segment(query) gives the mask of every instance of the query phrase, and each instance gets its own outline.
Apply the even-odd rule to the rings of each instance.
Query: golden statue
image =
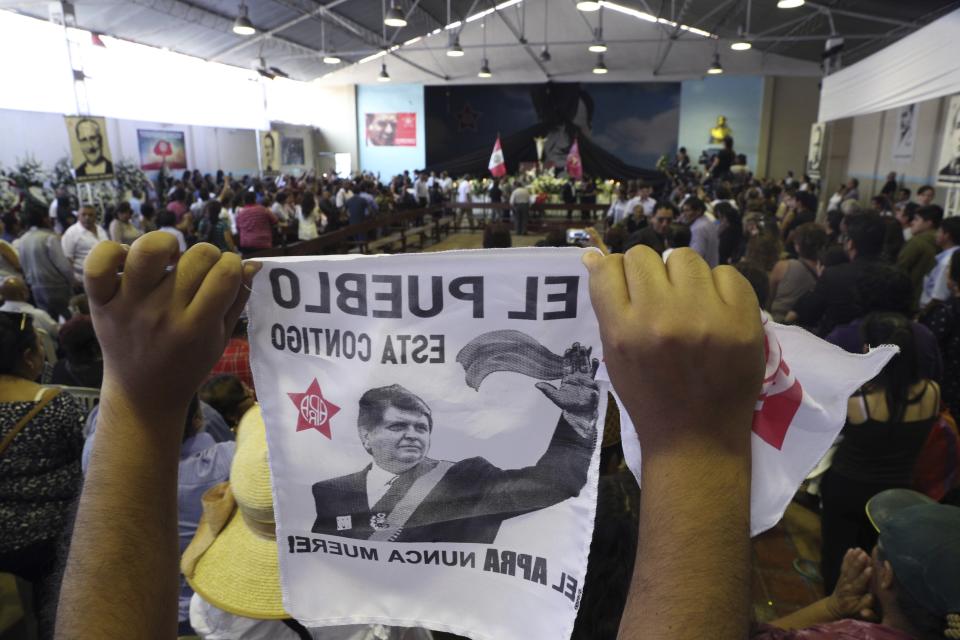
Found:
[[[717,117],[716,126],[710,129],[710,144],[722,144],[725,137],[732,137],[732,131],[726,124],[727,121],[725,116],[721,115]]]

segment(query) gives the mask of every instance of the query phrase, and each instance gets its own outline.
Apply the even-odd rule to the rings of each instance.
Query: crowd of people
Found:
[[[758,306],[778,322],[797,325],[854,354],[882,344],[896,344],[900,354],[849,399],[846,423],[820,486],[824,601],[750,632],[754,638],[960,638],[960,513],[958,492],[942,483],[956,468],[928,471],[941,491],[918,481],[917,466],[935,432],[960,410],[960,217],[945,217],[932,186],[910,193],[892,176],[867,206],[853,177],[822,205],[813,179],[755,180],[729,142],[700,175],[682,149],[660,182],[622,182],[605,213],[583,208],[577,224],[598,227],[581,236],[566,234],[577,206],[598,201],[593,180],[567,180],[560,198],[569,206],[544,244],[594,244],[605,252],[584,259],[605,343],[608,369],[644,446],[643,500],[621,464],[616,443],[604,448],[600,500],[587,583],[574,638],[695,636],[748,637],[749,431],[762,371]],[[242,178],[193,171],[130,197],[106,212],[62,194],[51,204],[27,200],[20,211],[4,213],[0,257],[0,425],[0,569],[32,582],[42,637],[51,637],[56,609],[59,638],[95,637],[107,623],[125,637],[147,627],[216,638],[430,638],[444,634],[365,625],[308,630],[282,614],[278,582],[261,589],[259,601],[225,602],[223,576],[203,569],[213,553],[232,553],[222,537],[197,543],[210,500],[223,505],[226,483],[234,486],[230,514],[270,492],[262,419],[257,408],[242,310],[257,265],[238,258],[288,242],[305,241],[378,215],[443,203],[471,228],[485,226],[484,247],[511,246],[511,233],[526,234],[532,196],[523,179],[492,180],[483,201],[507,204],[484,226],[464,204],[473,198],[470,179],[419,171],[381,183],[373,176]],[[199,317],[163,284],[174,277],[193,281]],[[69,387],[102,388],[101,403],[89,412],[69,393]],[[682,385],[666,389],[647,374],[654,360]],[[705,465],[698,461],[712,446],[730,453]],[[220,295],[199,286],[219,269]],[[164,550],[177,535],[182,562]],[[102,595],[119,588],[126,594],[120,603]],[[673,328],[673,339],[655,330],[665,322]],[[676,424],[689,428],[692,438],[677,436]],[[169,588],[170,572],[179,576],[178,592]],[[276,577],[274,563],[256,570]],[[945,505],[909,491],[919,488]],[[62,592],[60,570],[69,549]]]

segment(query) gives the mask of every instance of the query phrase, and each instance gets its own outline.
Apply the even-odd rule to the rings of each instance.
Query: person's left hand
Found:
[[[847,551],[842,562],[840,575],[834,591],[827,599],[827,605],[832,614],[837,618],[858,617],[865,619],[874,619],[873,598],[869,590],[870,578],[872,571],[871,558],[863,549],[853,548]]]
[[[594,432],[598,415],[599,397],[599,388],[594,378],[600,362],[590,357],[593,348],[584,348],[577,342],[564,353],[564,374],[559,389],[546,382],[540,382],[534,385],[563,411],[563,417],[581,437],[588,437]]]

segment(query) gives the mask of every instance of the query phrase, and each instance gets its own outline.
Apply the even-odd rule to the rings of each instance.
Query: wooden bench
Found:
[[[455,219],[455,217],[451,215],[439,218],[436,222],[436,240],[440,240],[443,233],[449,234],[452,230]]]
[[[417,247],[421,250],[423,249],[429,236],[433,234],[434,226],[433,224],[422,224],[424,225],[415,226],[405,231],[409,243],[412,237],[416,238],[415,242]]]
[[[396,233],[389,235],[366,243],[366,250],[368,253],[387,252],[397,243],[404,244],[404,237],[402,233]]]

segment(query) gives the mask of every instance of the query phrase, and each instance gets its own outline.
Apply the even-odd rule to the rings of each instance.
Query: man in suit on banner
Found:
[[[312,532],[361,539],[406,542],[446,542],[493,543],[504,520],[548,507],[578,495],[585,483],[595,441],[599,394],[594,378],[597,362],[590,359],[590,351],[576,344],[563,356],[563,373],[559,389],[543,381],[536,385],[562,412],[546,451],[532,466],[507,470],[498,468],[480,456],[455,462],[440,461],[427,457],[434,422],[430,407],[420,398],[398,384],[367,390],[359,401],[358,429],[361,442],[373,461],[356,473],[315,483],[312,488],[317,514]]]

